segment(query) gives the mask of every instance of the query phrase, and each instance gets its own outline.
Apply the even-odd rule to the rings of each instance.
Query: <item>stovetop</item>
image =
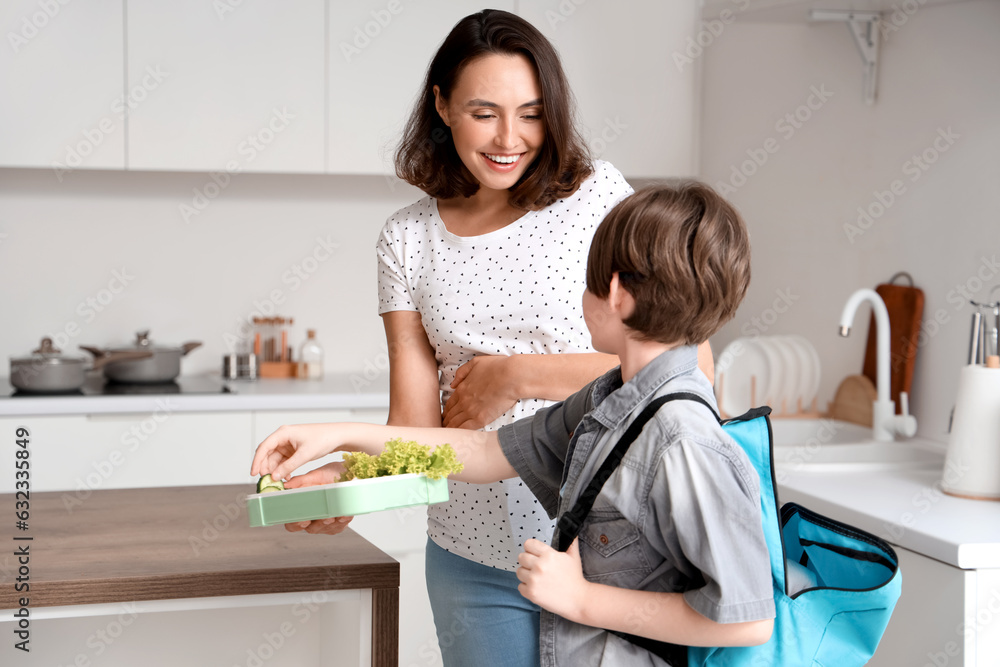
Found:
[[[203,376],[181,377],[169,382],[143,384],[110,382],[98,374],[89,374],[83,386],[79,389],[64,392],[46,393],[25,392],[14,388],[7,378],[0,379],[0,399],[11,398],[31,398],[85,396],[161,395],[198,395],[231,393],[230,389],[219,379]]]

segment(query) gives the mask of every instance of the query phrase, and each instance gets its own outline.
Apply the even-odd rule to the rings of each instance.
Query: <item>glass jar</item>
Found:
[[[322,347],[316,338],[316,331],[310,328],[307,332],[307,338],[302,344],[300,348],[298,372],[298,377],[306,379],[322,379],[323,375],[323,351]]]

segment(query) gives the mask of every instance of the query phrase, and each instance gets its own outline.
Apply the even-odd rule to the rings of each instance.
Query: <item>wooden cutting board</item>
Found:
[[[893,284],[895,277],[890,282],[876,286],[875,291],[882,297],[888,312],[890,324],[890,365],[891,385],[890,398],[895,402],[897,414],[900,409],[899,393],[904,391],[910,393],[919,341],[919,337],[924,301],[924,293],[917,287]],[[869,326],[868,338],[862,373],[866,377],[873,383],[877,383],[877,337],[875,319],[873,314]]]
[[[876,385],[864,375],[853,375],[845,378],[838,387],[833,401],[830,405],[830,418],[845,421],[869,427],[873,425],[873,403],[877,397]]]

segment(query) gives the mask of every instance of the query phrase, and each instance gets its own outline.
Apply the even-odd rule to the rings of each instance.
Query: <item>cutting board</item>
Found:
[[[836,391],[834,399],[830,405],[830,417],[837,420],[850,422],[864,426],[871,427],[873,423],[873,403],[877,397],[875,384],[864,375],[853,375],[845,378],[841,383]]]
[[[921,321],[924,304],[924,293],[918,288],[911,286],[893,284],[896,278],[903,274],[897,274],[890,282],[878,285],[875,289],[885,303],[888,312],[890,325],[890,365],[891,385],[890,398],[895,402],[897,414],[900,410],[899,394],[904,391],[910,394],[918,346]],[[868,338],[862,373],[866,377],[873,383],[877,383],[877,331],[874,315],[872,315],[869,326]]]

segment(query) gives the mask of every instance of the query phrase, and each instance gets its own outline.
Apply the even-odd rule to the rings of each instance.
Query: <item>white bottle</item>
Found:
[[[316,331],[310,328],[307,332],[307,339],[301,344],[299,359],[299,368],[298,377],[308,379],[322,379],[323,375],[323,350],[315,336]]]

